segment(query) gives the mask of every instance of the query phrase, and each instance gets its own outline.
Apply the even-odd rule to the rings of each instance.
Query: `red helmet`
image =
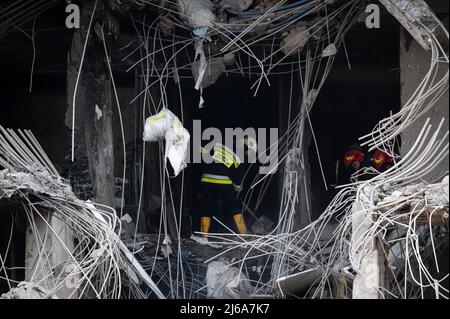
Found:
[[[344,164],[346,168],[350,167],[350,166],[354,161],[361,162],[364,160],[365,156],[360,150],[352,149],[351,149],[344,154]]]
[[[391,155],[384,151],[377,149],[373,154],[372,156],[372,160],[376,168],[379,169],[384,165],[393,163],[393,158]]]

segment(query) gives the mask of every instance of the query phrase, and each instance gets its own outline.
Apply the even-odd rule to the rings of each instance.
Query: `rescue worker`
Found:
[[[346,184],[352,181],[353,178],[360,180],[365,178],[364,175],[369,172],[362,168],[367,168],[371,165],[367,161],[366,155],[360,145],[355,143],[350,146],[343,156],[343,173],[339,175],[339,169],[337,169],[336,179],[340,178],[339,184]],[[357,171],[358,175],[354,175]]]
[[[371,161],[373,165],[378,172],[383,172],[393,166],[394,160],[393,156],[382,150],[378,149],[373,152],[373,153],[371,157]]]
[[[242,191],[242,184],[244,175],[246,170],[242,161],[231,149],[224,145],[218,143],[213,147],[212,164],[204,164],[203,173],[200,179],[203,196],[203,208],[201,212],[200,223],[200,231],[205,234],[208,234],[212,218],[217,210],[218,204],[220,200],[223,204],[225,214],[231,214],[236,225],[239,234],[247,234],[247,229],[242,210],[241,204],[237,197],[239,192]],[[249,150],[256,152],[257,146],[255,138],[247,137],[242,140],[238,141],[238,150],[243,150],[243,154],[248,155]]]
[[[344,165],[346,169],[353,170],[353,173],[354,172],[358,171],[361,167],[365,159],[365,155],[363,152],[361,147],[357,144],[353,144],[349,149],[344,155]]]

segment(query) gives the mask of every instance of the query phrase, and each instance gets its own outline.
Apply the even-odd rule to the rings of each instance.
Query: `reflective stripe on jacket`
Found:
[[[203,174],[201,178],[201,183],[206,183],[222,185],[232,185],[238,191],[242,190],[242,181],[245,171],[240,159],[231,149],[224,145],[217,143],[213,148],[213,154],[212,156],[213,162],[209,164],[204,164],[203,169]]]
[[[206,183],[218,184],[225,185],[230,185],[232,184],[232,180],[227,176],[212,174],[203,174],[201,178],[201,182]]]

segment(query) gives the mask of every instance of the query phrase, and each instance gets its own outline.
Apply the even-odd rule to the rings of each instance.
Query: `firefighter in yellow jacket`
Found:
[[[239,234],[247,234],[247,227],[242,212],[242,205],[237,197],[242,188],[242,184],[245,173],[245,168],[241,160],[231,149],[224,145],[218,143],[214,145],[212,158],[213,162],[210,164],[205,164],[201,178],[201,187],[204,201],[200,221],[200,231],[205,234],[208,234],[212,218],[217,210],[218,202],[222,201],[225,214],[231,214],[238,230]],[[238,142],[237,148],[244,148],[244,154],[248,154],[248,151],[257,151],[257,147],[256,140],[250,137],[246,137]]]

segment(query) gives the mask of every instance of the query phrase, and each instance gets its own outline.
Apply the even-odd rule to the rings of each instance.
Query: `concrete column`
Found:
[[[113,119],[113,105],[111,80],[104,51],[102,36],[100,29],[104,22],[105,26],[106,47],[110,46],[112,30],[115,24],[106,7],[102,2],[98,3],[95,15],[89,35],[89,39],[86,46],[83,65],[80,67],[90,20],[94,7],[94,1],[84,1],[81,16],[81,28],[75,31],[69,58],[68,73],[68,120],[71,129],[72,99],[78,74],[81,70],[81,76],[78,82],[77,93],[77,99],[75,105],[75,125],[76,129],[75,142],[79,151],[85,154],[77,154],[76,161],[87,157],[89,175],[92,183],[93,192],[95,201],[105,205],[114,206],[115,188],[114,158]]]
[[[380,273],[380,255],[377,249],[376,240],[363,238],[365,234],[372,226],[373,222],[370,210],[365,212],[364,211],[365,207],[362,203],[354,202],[352,209],[352,246],[351,253],[353,257],[351,260],[352,266],[357,274],[353,282],[353,290],[352,288],[353,299],[378,299],[379,297],[378,289],[382,284]]]
[[[401,106],[406,103],[418,86],[428,71],[431,59],[431,53],[426,51],[402,28],[400,43],[401,96]],[[448,128],[449,110],[449,96],[447,92],[435,105],[418,120],[404,131],[401,137],[402,146],[401,149],[401,155],[406,154],[414,144],[427,118],[429,117],[434,128],[437,127],[442,118],[446,118],[445,126]],[[430,174],[425,177],[425,180],[429,182],[435,182],[439,177],[443,178],[443,172],[448,171],[449,163],[448,155]],[[448,70],[448,64],[442,63],[438,78],[442,77]]]
[[[35,227],[34,231],[28,224],[26,234],[25,267],[25,281],[31,281],[49,290],[53,290],[56,285],[64,279],[64,283],[56,290],[56,297],[65,299],[69,298],[73,299],[78,297],[76,290],[77,277],[69,274],[76,268],[74,263],[68,252],[73,252],[74,248],[74,239],[70,228],[63,222],[50,214],[43,216],[34,215],[34,221]]]

